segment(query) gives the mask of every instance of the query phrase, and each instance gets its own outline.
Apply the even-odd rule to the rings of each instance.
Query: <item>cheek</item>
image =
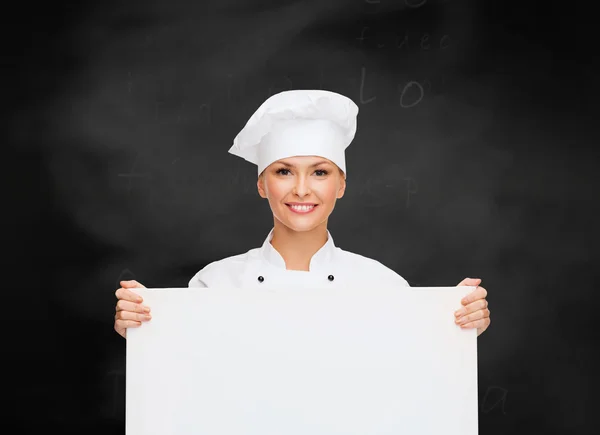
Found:
[[[270,202],[278,202],[285,197],[289,190],[285,183],[280,182],[275,182],[267,180],[265,185],[267,196]]]
[[[323,183],[316,186],[313,191],[321,200],[327,203],[333,203],[337,199],[337,195],[338,187],[335,183]]]
[[[266,179],[264,185],[268,200],[272,204],[278,204],[290,196],[294,188],[294,181]],[[339,187],[338,183],[331,181],[333,182],[317,182],[311,183],[310,188],[313,194],[314,195],[324,202],[331,205],[337,200],[337,195]]]

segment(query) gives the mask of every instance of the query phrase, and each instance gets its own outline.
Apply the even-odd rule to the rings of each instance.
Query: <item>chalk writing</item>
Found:
[[[411,41],[418,43],[418,47],[423,51],[429,51],[435,48],[442,50],[448,48],[451,44],[451,39],[449,34],[444,34],[438,38],[428,32],[412,34],[410,34],[408,30],[400,35],[395,34],[395,40],[394,44],[397,49],[405,49],[409,50],[411,47]],[[368,45],[363,42],[372,38],[367,31],[371,29],[369,26],[364,26],[361,30],[360,36],[354,39],[359,40],[359,46],[364,47],[362,46],[368,47]],[[382,35],[378,33],[375,33],[376,46],[383,49],[386,45]]]
[[[485,395],[482,401],[481,410],[482,412],[487,413],[489,412],[501,402],[502,404],[502,414],[506,414],[504,407],[508,391],[502,387],[496,386],[490,386],[487,390]],[[494,391],[501,391],[500,398],[494,402],[490,405],[486,406],[488,395]]]
[[[405,3],[408,7],[413,8],[418,8],[426,4],[427,2],[427,0],[405,0]]]
[[[350,198],[356,195],[361,198],[360,202],[361,206],[368,207],[381,207],[388,206],[395,207],[399,206],[398,197],[406,194],[405,208],[409,208],[411,204],[411,195],[415,195],[418,191],[417,181],[412,177],[408,176],[402,177],[402,170],[393,164],[388,170],[379,173],[378,177],[362,179],[364,178],[353,179],[350,187],[346,190]]]
[[[362,45],[362,40],[363,42],[366,38],[364,36],[365,31],[369,29],[369,28],[370,27],[366,26],[361,30],[361,34],[359,38],[355,38],[360,41],[360,45]]]
[[[415,40],[415,39],[419,41],[419,47],[421,47],[421,50],[426,51],[430,50],[432,46],[431,44],[433,40],[433,42],[438,49],[444,50],[450,46],[450,35],[445,34],[440,37],[439,40],[436,38],[432,38],[431,34],[426,32],[422,34],[420,33],[416,35],[411,35],[406,31],[403,36],[398,35],[396,38],[396,48],[400,49],[401,48],[406,47],[408,50],[410,47],[410,41]]]
[[[439,45],[441,49],[446,49],[449,45],[449,35],[445,34],[447,35],[443,35],[440,39]]]
[[[138,162],[139,154],[136,154],[136,156],[133,163],[129,173],[121,173],[117,175],[120,177],[125,177],[129,179],[128,182],[127,192],[129,196],[131,192],[132,183],[132,179],[135,178],[148,178],[150,174],[146,173],[138,173],[134,172]]]
[[[424,95],[424,90],[422,86],[416,81],[409,81],[402,89],[400,93],[400,97],[399,101],[402,108],[410,108],[418,104],[423,99]],[[417,93],[418,91],[418,98],[413,100],[413,102],[408,104],[405,101],[405,95],[414,87],[418,88]],[[407,98],[408,102],[411,100]]]
[[[407,181],[407,191],[406,204],[406,208],[410,208],[410,195],[412,194],[416,194],[418,191],[418,187],[415,179],[411,177],[405,177],[404,180]],[[413,186],[413,188],[411,188],[411,187],[411,182]]]
[[[428,92],[432,90],[432,84],[430,80],[428,79],[424,79],[422,85],[423,89]]]
[[[408,31],[406,31],[402,40],[402,42],[398,42],[400,38],[398,35],[397,40],[397,48],[401,49],[404,45],[405,46],[408,48],[409,48],[409,35]]]
[[[222,90],[223,95],[215,97],[216,101],[207,101],[203,102],[193,101],[178,102],[175,95],[169,93],[172,86],[161,85],[162,89],[166,89],[165,94],[154,102],[152,117],[153,122],[157,125],[193,124],[197,128],[209,128],[222,116],[226,117],[231,115],[231,103],[239,107],[238,97],[245,92],[242,84],[238,85],[232,84],[233,74],[224,74],[224,80],[230,84]],[[441,89],[440,83],[444,84],[446,80],[445,75],[416,78],[408,76],[408,81],[397,84],[398,94],[386,92],[383,98],[398,98],[398,106],[402,109],[412,108],[426,99],[429,93],[435,91],[440,93]],[[357,104],[364,105],[377,102],[382,98],[378,94],[377,86],[383,84],[380,80],[372,78],[366,65],[362,65],[359,73],[336,78],[336,86],[342,89],[334,89],[342,94],[353,95],[352,89],[358,88]],[[265,91],[267,98],[280,91],[294,89],[294,81],[291,76],[286,75],[278,80],[274,80]],[[315,89],[327,89],[323,69],[319,69],[311,87]],[[136,165],[129,174],[119,174],[119,176],[129,178],[128,191],[131,192],[132,178],[142,178],[150,176],[139,171],[134,171]],[[126,82],[134,94],[141,89],[133,79]],[[423,49],[431,49],[433,45],[431,38],[422,40]],[[212,105],[216,102],[224,102],[225,104]],[[285,84],[280,82],[284,80]]]
[[[423,94],[426,95],[435,91],[439,91],[443,88],[446,83],[446,77],[442,74],[440,77],[435,79],[425,78],[420,82],[422,86],[423,90]]]
[[[364,85],[365,80],[366,76],[366,68],[363,66],[361,69],[361,74],[360,95],[360,103],[363,104],[367,104],[375,100],[377,98],[374,96],[369,99],[365,101],[363,97]]]
[[[429,42],[429,35],[430,34],[426,33],[421,37],[421,43],[420,45],[422,50],[429,50],[431,46]]]

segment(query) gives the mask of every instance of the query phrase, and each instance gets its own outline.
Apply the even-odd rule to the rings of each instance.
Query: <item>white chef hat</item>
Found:
[[[332,160],[346,175],[345,150],[354,138],[357,126],[358,106],[349,98],[334,92],[322,90],[291,90],[281,92],[270,97],[259,107],[236,137],[229,152],[257,165],[259,174],[273,162],[287,157],[315,155]]]

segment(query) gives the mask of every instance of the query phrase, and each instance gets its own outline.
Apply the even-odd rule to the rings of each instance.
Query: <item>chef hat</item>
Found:
[[[229,152],[257,165],[259,174],[273,162],[287,157],[316,155],[331,160],[346,174],[345,159],[345,150],[354,138],[357,126],[358,107],[351,99],[331,91],[317,90],[290,90],[273,95],[259,107],[236,137]]]

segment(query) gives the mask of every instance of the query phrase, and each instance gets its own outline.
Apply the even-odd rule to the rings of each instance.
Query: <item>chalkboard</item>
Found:
[[[561,11],[561,29],[550,26],[549,11],[523,5],[453,0],[205,1],[104,2],[95,6],[53,5],[19,15],[30,35],[9,50],[16,67],[6,90],[11,134],[20,152],[4,162],[7,186],[16,190],[6,237],[15,288],[40,294],[12,314],[33,331],[27,334],[10,333],[20,368],[26,373],[15,390],[15,417],[25,432],[54,427],[66,433],[124,433],[124,340],[113,331],[115,292],[121,279],[136,279],[148,286],[185,287],[192,276],[210,262],[260,246],[273,224],[269,206],[256,192],[256,167],[226,152],[236,135],[263,100],[286,89],[326,89],[349,96],[359,106],[358,131],[347,152],[348,189],[328,222],[337,246],[383,262],[416,286],[454,285],[466,277],[482,277],[492,315],[492,326],[479,338],[480,433],[485,434],[548,433],[591,433],[595,425],[588,377],[594,355],[591,327],[596,316],[592,298],[592,279],[597,276],[591,232],[596,228],[598,131],[593,124],[598,94],[598,68],[592,65],[593,31],[574,11]],[[40,342],[33,347],[24,341],[32,334]],[[9,85],[18,82],[28,83],[21,90]]]

